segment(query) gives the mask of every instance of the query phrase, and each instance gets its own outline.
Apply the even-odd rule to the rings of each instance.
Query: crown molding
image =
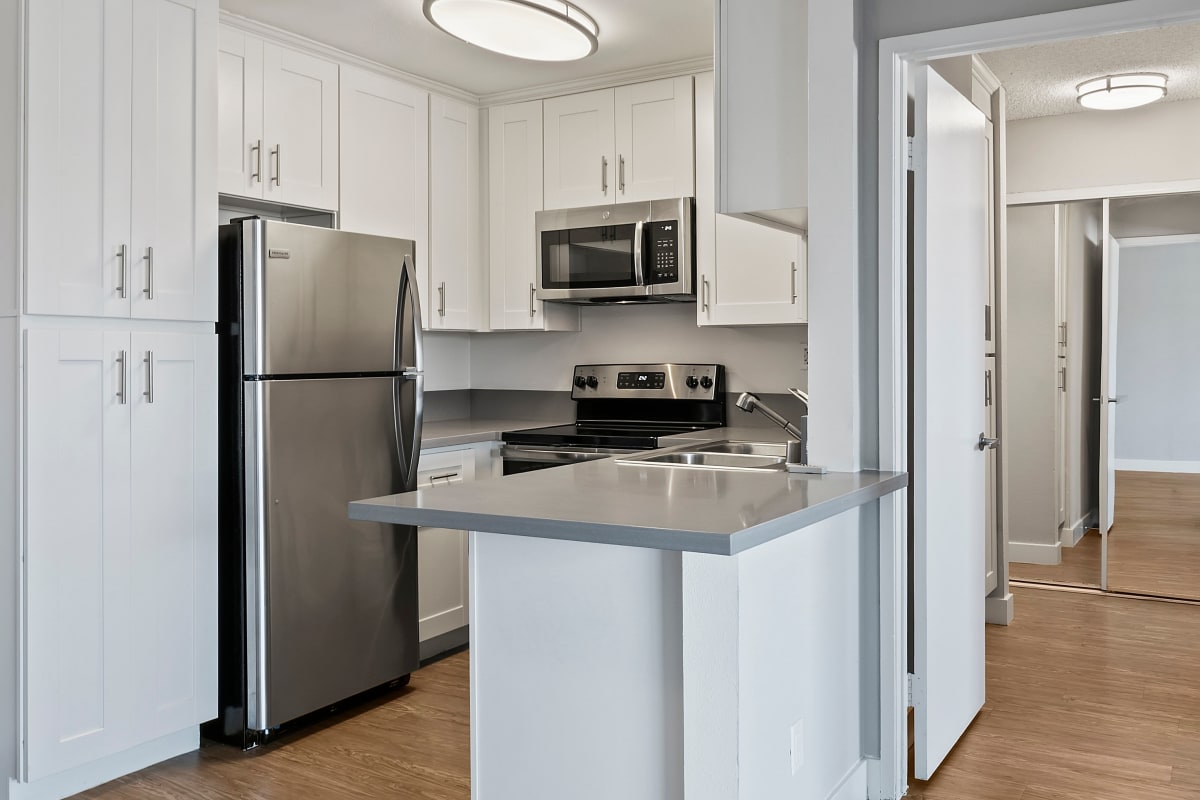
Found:
[[[476,106],[480,105],[480,97],[462,89],[412,73],[406,72],[258,21],[222,10],[219,23],[317,56],[400,80],[430,92],[462,101]]]
[[[532,87],[482,95],[478,99],[481,107],[487,107],[549,98],[645,81],[676,77],[714,70],[712,56],[665,63],[566,81],[544,84]]]

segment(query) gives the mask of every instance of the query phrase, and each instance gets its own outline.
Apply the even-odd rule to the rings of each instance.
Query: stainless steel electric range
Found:
[[[721,364],[659,364],[576,365],[572,378],[572,399],[576,401],[576,423],[502,433],[504,474],[509,475],[658,448],[660,438],[726,425],[725,370]]]

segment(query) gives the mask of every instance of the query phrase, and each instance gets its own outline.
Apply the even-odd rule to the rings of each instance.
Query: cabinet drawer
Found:
[[[458,451],[426,453],[422,453],[418,464],[417,483],[418,488],[428,488],[471,480],[475,478],[475,456],[473,448]]]

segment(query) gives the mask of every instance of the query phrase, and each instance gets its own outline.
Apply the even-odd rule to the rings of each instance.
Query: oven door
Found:
[[[505,445],[501,451],[504,475],[511,475],[613,457],[642,451],[634,449],[611,448],[555,447],[538,447],[519,445]]]

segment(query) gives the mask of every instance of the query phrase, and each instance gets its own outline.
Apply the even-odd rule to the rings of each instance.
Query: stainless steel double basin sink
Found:
[[[777,472],[785,470],[786,444],[781,442],[763,442],[724,440],[683,445],[615,459],[617,463],[642,466],[681,467],[728,471]]]

